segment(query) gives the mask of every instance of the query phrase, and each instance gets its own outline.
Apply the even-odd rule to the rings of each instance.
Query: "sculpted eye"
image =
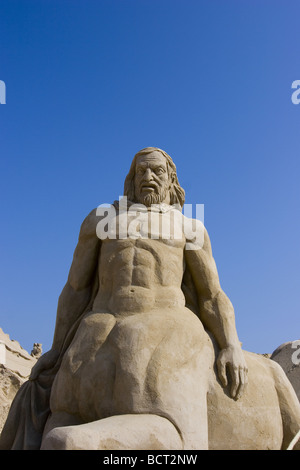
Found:
[[[159,175],[165,172],[165,170],[161,167],[160,167],[156,169],[155,173],[158,175]]]

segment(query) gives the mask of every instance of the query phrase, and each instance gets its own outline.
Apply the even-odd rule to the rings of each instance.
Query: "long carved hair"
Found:
[[[158,151],[166,158],[167,162],[168,173],[171,184],[170,191],[170,205],[178,204],[183,207],[185,200],[185,192],[178,182],[177,173],[176,167],[171,157],[164,151],[158,148],[152,147],[148,147],[139,151],[134,157],[128,174],[126,177],[124,185],[124,194],[129,200],[133,202],[137,202],[135,197],[134,182],[136,162],[137,158],[142,155],[145,155],[154,151]]]

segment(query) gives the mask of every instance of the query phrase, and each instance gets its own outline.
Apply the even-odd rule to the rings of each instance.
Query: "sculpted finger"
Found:
[[[226,387],[228,382],[227,381],[226,369],[226,365],[221,359],[217,360],[217,365],[219,378],[224,388],[225,387]]]
[[[239,372],[239,386],[236,395],[236,399],[238,399],[243,395],[246,385],[246,381],[245,372],[243,368],[241,368]]]
[[[243,395],[248,383],[248,368],[246,367],[241,367],[240,370],[240,385],[237,393],[237,397],[236,398],[238,399]]]
[[[237,367],[230,366],[230,371],[232,382],[231,390],[231,394],[232,398],[235,398],[237,393],[238,388],[240,383],[239,376],[239,372]]]

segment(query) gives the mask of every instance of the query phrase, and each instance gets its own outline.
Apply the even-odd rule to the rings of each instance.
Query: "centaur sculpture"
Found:
[[[235,327],[234,309],[229,299],[221,289],[208,235],[202,223],[197,220],[190,221],[180,212],[186,196],[177,179],[176,168],[170,156],[160,149],[151,147],[138,152],[134,157],[124,188],[127,206],[116,203],[104,214],[94,209],[83,222],[67,282],[59,298],[56,325],[52,348],[38,360],[28,381],[21,387],[11,407],[1,438],[1,449],[273,449],[286,449],[300,430],[300,405],[293,388],[278,364],[262,356],[242,350]],[[168,233],[162,229],[164,225],[172,228]],[[149,232],[149,223],[154,221]]]

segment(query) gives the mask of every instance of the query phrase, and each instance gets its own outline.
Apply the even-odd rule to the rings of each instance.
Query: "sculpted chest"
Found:
[[[96,231],[99,239],[104,240],[159,240],[174,247],[174,241],[177,246],[185,244],[184,227],[183,225],[184,219],[181,213],[176,210],[171,210],[164,212],[158,210],[148,210],[142,205],[136,204],[131,206],[129,210],[120,211],[116,212],[114,206],[102,208],[102,216],[97,225]]]

